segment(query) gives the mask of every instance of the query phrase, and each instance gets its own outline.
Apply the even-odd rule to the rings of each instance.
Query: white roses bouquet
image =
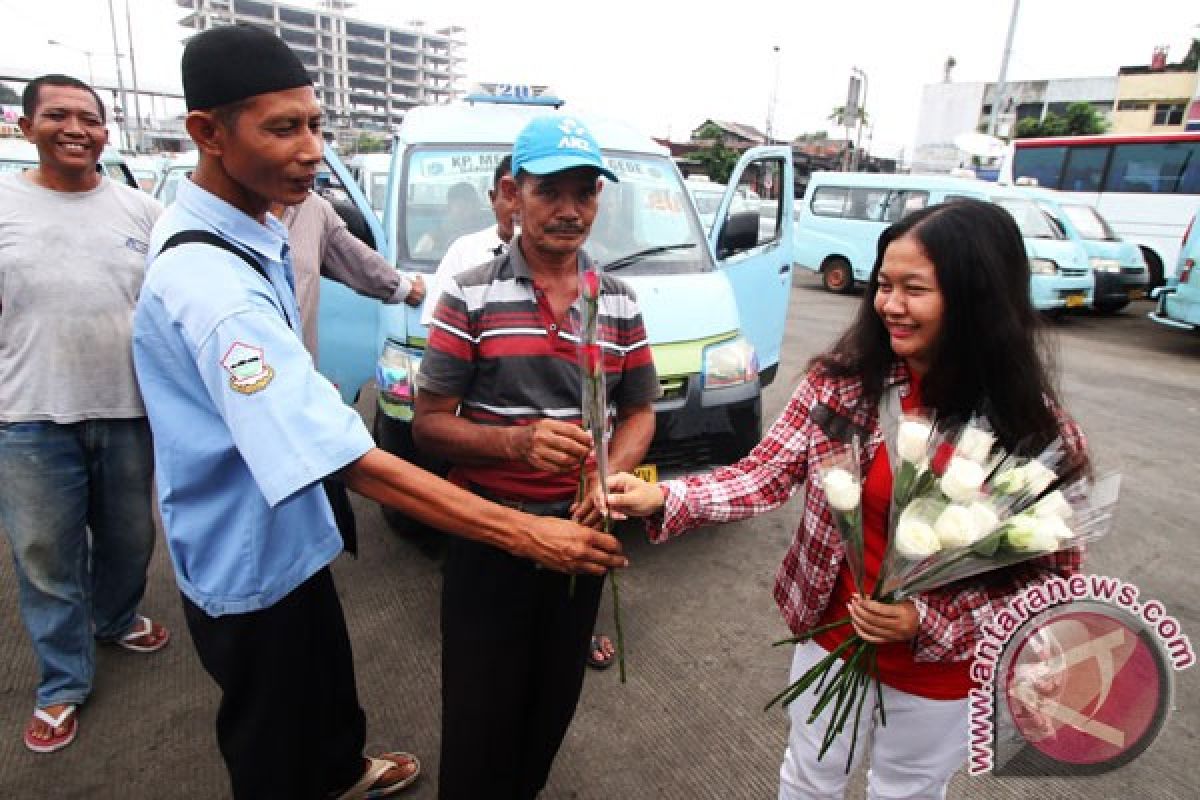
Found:
[[[890,535],[881,570],[870,596],[887,604],[967,578],[1087,543],[1107,534],[1113,524],[1121,476],[1113,474],[1095,481],[1079,474],[1060,438],[1032,459],[1002,450],[984,421],[977,419],[958,429],[938,431],[925,416],[903,416],[896,433],[892,500],[889,519]],[[820,695],[808,723],[832,704],[832,716],[818,757],[822,757],[855,713],[847,770],[852,762],[862,704],[873,679],[882,723],[887,724],[878,678],[875,646],[854,634],[771,701],[768,708],[780,701],[785,706],[814,684]],[[777,644],[802,642],[821,632],[851,623],[848,616]]]
[[[820,460],[817,469],[819,479],[845,549],[845,557],[857,591],[863,591],[864,574],[862,519],[861,506],[863,478],[858,456],[859,440],[855,435],[851,446],[837,449]]]

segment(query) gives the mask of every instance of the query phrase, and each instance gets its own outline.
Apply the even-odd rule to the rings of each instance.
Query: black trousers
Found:
[[[574,714],[583,683],[588,646],[603,589],[603,578],[578,575],[573,596],[569,596],[569,576],[549,570],[486,545],[453,537],[448,544],[442,597],[443,677],[442,702],[442,738],[439,786],[440,800],[530,800],[544,787],[554,759]]]
[[[230,776],[234,798],[241,800],[323,800],[336,790],[348,788],[362,776],[366,718],[358,703],[350,644],[341,607],[329,568],[324,568],[270,608],[250,613],[210,617],[185,597],[183,603],[188,628],[202,665],[223,691],[216,721],[218,745]]]

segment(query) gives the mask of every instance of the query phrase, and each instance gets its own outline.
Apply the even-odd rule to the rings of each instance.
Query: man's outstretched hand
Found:
[[[546,567],[565,573],[602,575],[612,568],[623,568],[629,564],[623,553],[621,544],[615,537],[564,519],[549,517],[531,517],[528,526],[528,551],[522,554]]]

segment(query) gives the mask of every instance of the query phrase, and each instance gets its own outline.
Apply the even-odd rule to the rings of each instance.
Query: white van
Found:
[[[794,185],[790,147],[754,148],[742,156],[730,183],[757,190],[761,208],[738,213],[730,189],[716,209],[717,225],[706,235],[671,154],[649,137],[616,120],[550,107],[543,96],[471,96],[456,104],[414,107],[406,116],[393,144],[383,216],[381,249],[404,272],[433,273],[450,237],[430,233],[448,224],[447,205],[451,190],[474,197],[472,231],[495,223],[486,198],[496,166],[508,154],[519,131],[536,115],[556,114],[586,126],[599,142],[607,166],[621,178],[601,192],[599,216],[585,247],[603,268],[618,269],[637,294],[663,392],[655,405],[657,429],[642,473],[651,478],[659,471],[737,460],[759,441],[762,420],[761,389],[774,378],[779,363],[791,284],[792,196],[777,189]],[[438,467],[413,449],[410,425],[418,370],[428,335],[420,309],[372,303],[348,291],[322,291],[320,365],[349,402],[372,376],[379,390],[374,432],[380,447],[428,467]]]

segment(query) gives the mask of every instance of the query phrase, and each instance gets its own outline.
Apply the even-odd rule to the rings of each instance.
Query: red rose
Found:
[[[584,299],[589,300],[595,300],[598,296],[600,292],[600,279],[598,273],[594,270],[589,269],[583,272],[581,278],[581,293]]]
[[[931,461],[931,468],[935,475],[939,476],[944,474],[951,460],[955,454],[955,448],[953,443],[949,442],[942,442],[937,448]]]
[[[599,344],[588,344],[582,346],[583,363],[586,372],[591,375],[598,375],[603,373],[603,356]]]

